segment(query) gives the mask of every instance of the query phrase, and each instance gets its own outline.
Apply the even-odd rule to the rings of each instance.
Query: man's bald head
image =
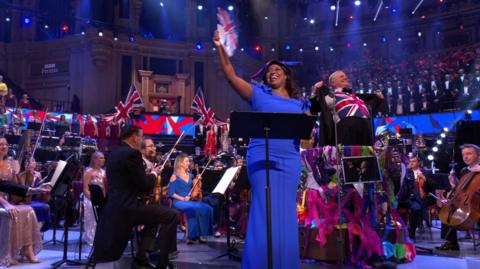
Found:
[[[332,89],[343,88],[351,88],[351,84],[349,79],[345,72],[344,72],[340,70],[333,72],[329,77],[329,84]]]

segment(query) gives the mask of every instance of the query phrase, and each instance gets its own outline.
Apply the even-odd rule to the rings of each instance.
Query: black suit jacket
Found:
[[[0,180],[0,192],[3,192],[9,194],[18,196],[25,197],[28,191],[28,187],[24,185],[19,184],[5,180]]]
[[[140,151],[122,143],[122,145],[109,155],[106,167],[106,173],[109,184],[106,203],[102,211],[97,228],[94,243],[94,255],[95,261],[99,262],[114,261],[120,258],[128,242],[128,240],[134,226],[131,213],[145,206],[144,197],[145,193],[150,192],[153,188],[156,178],[153,174],[147,175],[145,169]]]

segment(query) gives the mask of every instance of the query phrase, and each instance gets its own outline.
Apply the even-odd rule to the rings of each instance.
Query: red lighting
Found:
[[[61,29],[63,30],[61,31],[67,32],[69,30],[69,26],[65,24],[63,25],[62,25]]]
[[[352,16],[351,14],[349,17],[350,20],[353,20],[354,18],[353,14]]]
[[[424,15],[422,15],[421,18],[422,20],[426,20],[424,19],[428,18]]]
[[[347,48],[351,48],[352,46],[352,45],[349,41],[347,44]]]
[[[460,24],[459,25],[459,29],[463,31],[464,29],[464,24],[462,23]]]
[[[262,50],[262,46],[258,44],[254,46],[256,47],[254,48],[257,53],[261,51]]]

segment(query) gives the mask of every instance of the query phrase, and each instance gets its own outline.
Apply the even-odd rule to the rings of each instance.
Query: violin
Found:
[[[192,197],[189,200],[200,201],[203,199],[202,184],[202,176],[203,174],[206,170],[208,166],[212,159],[210,157],[207,163],[201,173],[198,173],[198,167],[196,168],[197,170],[197,175],[193,180],[193,186],[188,196]]]

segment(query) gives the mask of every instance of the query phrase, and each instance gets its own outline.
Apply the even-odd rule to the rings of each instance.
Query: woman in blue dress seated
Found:
[[[201,244],[206,242],[203,236],[208,236],[213,234],[213,209],[208,205],[200,201],[194,201],[190,200],[191,191],[193,187],[193,183],[192,174],[188,172],[190,161],[187,154],[181,154],[176,157],[174,165],[174,172],[171,177],[168,190],[168,195],[173,201],[173,207],[186,214],[187,216],[187,244],[191,244],[197,239]]]

